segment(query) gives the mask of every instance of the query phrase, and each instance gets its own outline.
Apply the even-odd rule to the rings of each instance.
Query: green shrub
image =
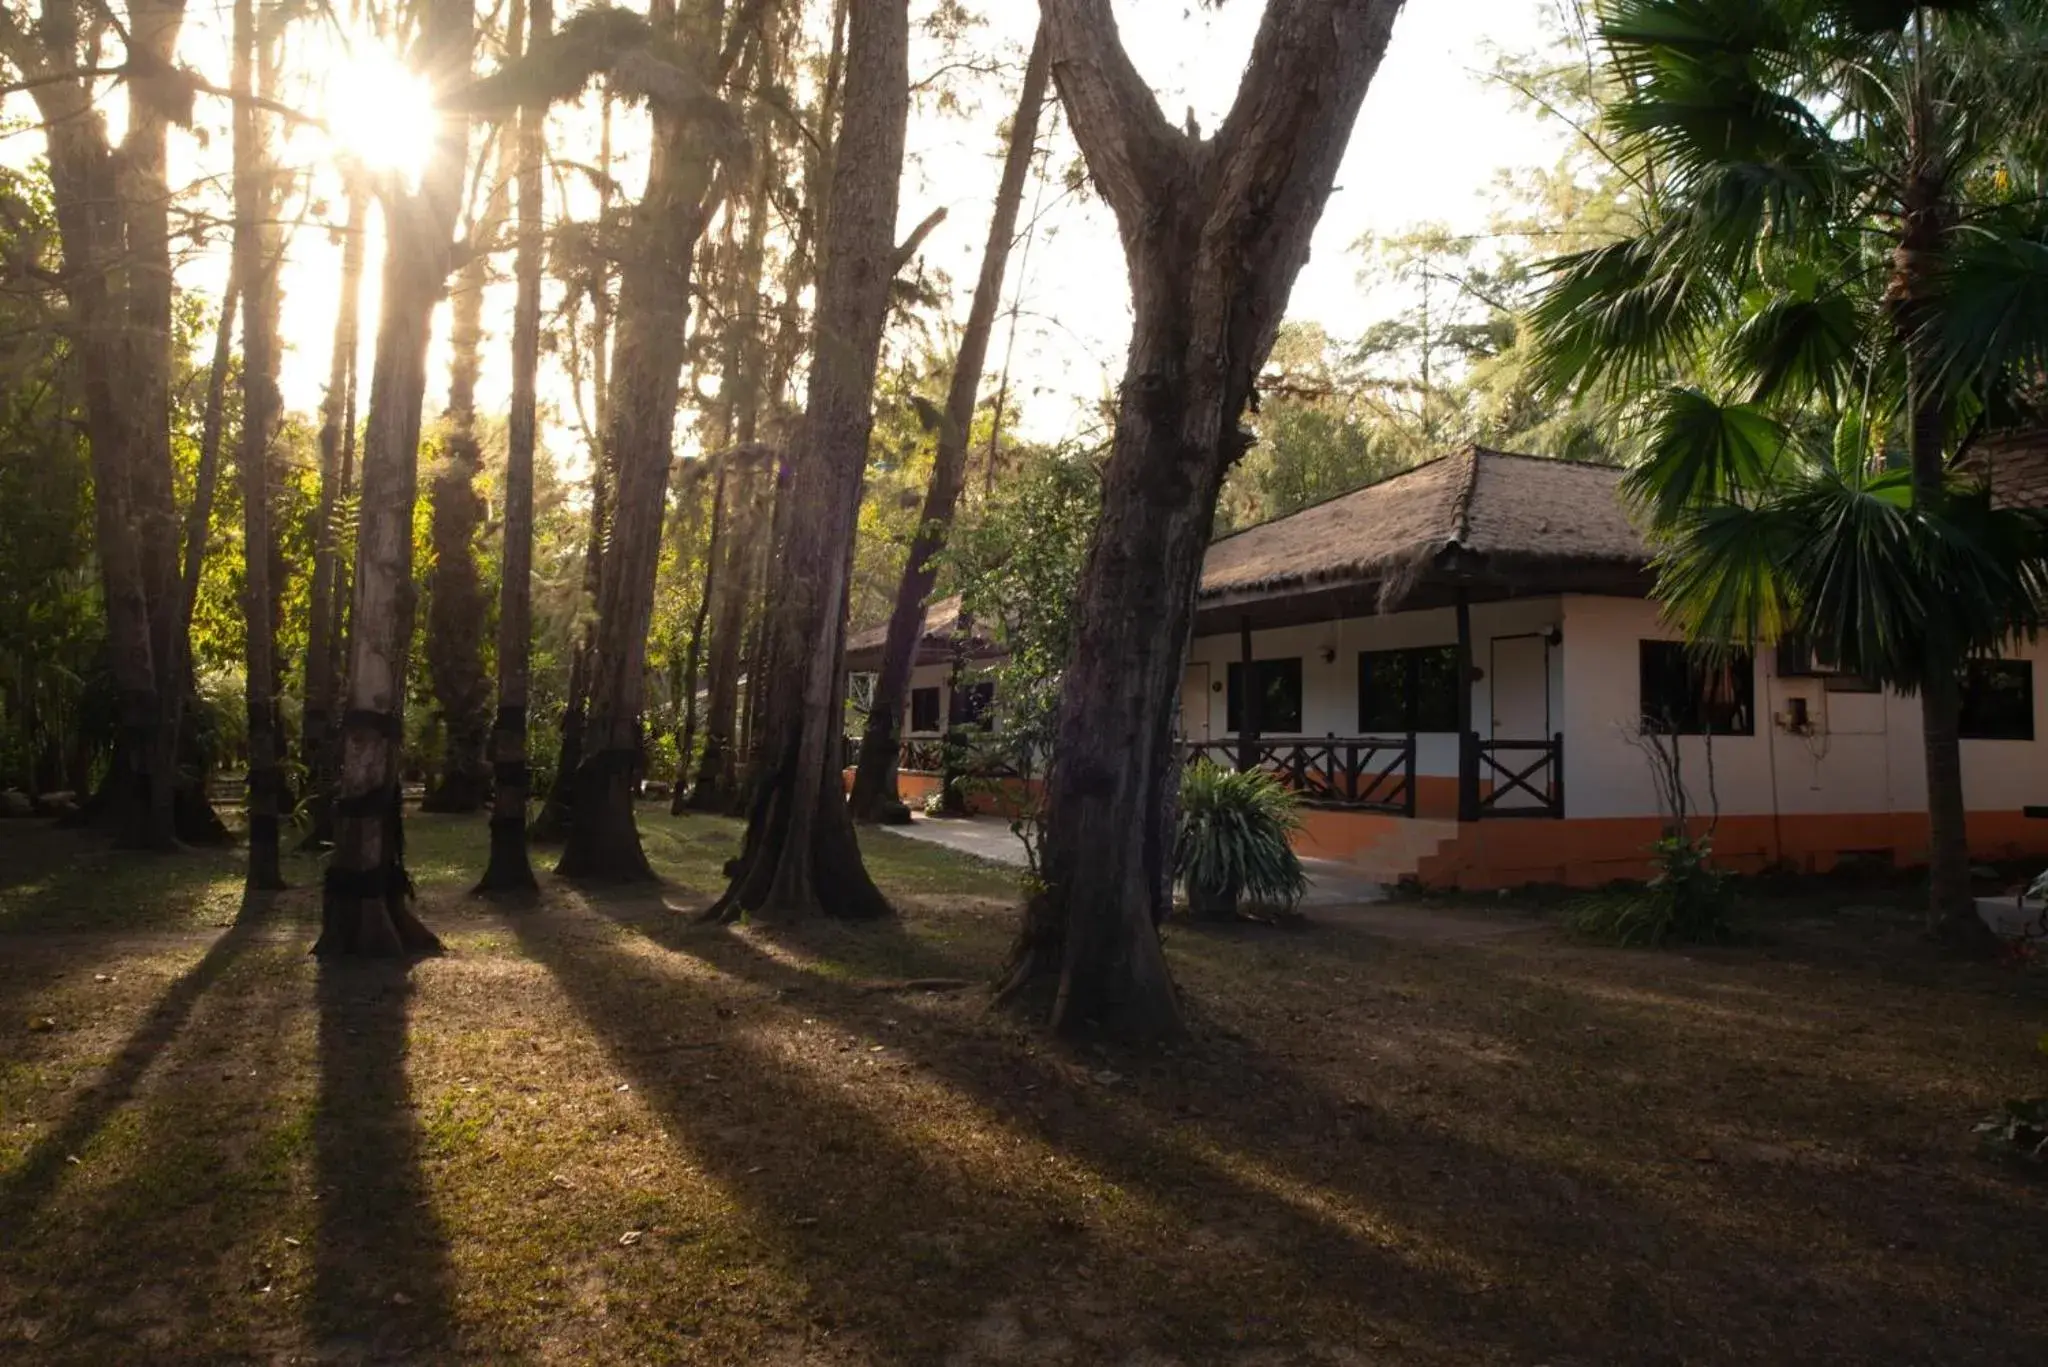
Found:
[[[2006,1101],[2000,1111],[1979,1122],[1975,1129],[1986,1149],[1997,1156],[2039,1164],[2048,1164],[2048,1097]]]
[[[1187,770],[1182,779],[1174,857],[1175,876],[1187,886],[1191,904],[1196,910],[1232,911],[1240,900],[1291,909],[1306,892],[1306,876],[1290,841],[1300,825],[1295,798],[1276,779],[1262,772],[1236,772],[1203,760]]]
[[[1569,915],[1569,924],[1578,933],[1625,947],[1654,946],[1672,943],[1723,943],[1734,937],[1729,918],[1734,894],[1727,874],[1711,866],[1712,839],[1669,833],[1652,847],[1659,871],[1646,885],[1596,894],[1579,902]]]

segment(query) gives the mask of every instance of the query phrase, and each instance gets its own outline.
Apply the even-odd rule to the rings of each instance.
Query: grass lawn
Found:
[[[1458,908],[1327,914],[1298,930],[1169,931],[1169,955],[1195,1020],[1192,1040],[1167,1053],[1062,1048],[941,979],[985,980],[1000,963],[1015,912],[1009,875],[880,833],[866,838],[870,862],[905,914],[887,927],[724,930],[692,926],[738,836],[732,822],[641,816],[664,888],[595,897],[553,883],[537,908],[499,913],[462,895],[483,861],[484,823],[420,817],[409,824],[424,913],[451,952],[414,965],[313,963],[311,890],[240,907],[240,852],[121,857],[35,822],[0,823],[0,1362],[925,1362],[943,1364],[2048,1363],[2048,1181],[1980,1156],[1969,1124],[2005,1096],[2048,1091],[2048,974],[1932,959],[1913,936],[1910,910],[1879,898],[1775,903],[1759,943],[1685,955],[1589,948],[1531,917]],[[288,875],[310,890],[317,867],[294,858]]]

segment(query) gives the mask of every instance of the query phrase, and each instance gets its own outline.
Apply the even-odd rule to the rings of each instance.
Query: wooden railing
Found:
[[[1547,741],[1487,741],[1472,737],[1469,742],[1476,752],[1482,793],[1479,804],[1480,819],[1517,818],[1562,818],[1564,811],[1563,735],[1559,734]]]
[[[1399,738],[1262,739],[1255,744],[1255,767],[1273,775],[1307,803],[1414,817],[1417,801],[1415,736]],[[1240,768],[1240,745],[1234,740],[1184,743],[1184,761],[1190,764],[1205,758],[1225,768]]]

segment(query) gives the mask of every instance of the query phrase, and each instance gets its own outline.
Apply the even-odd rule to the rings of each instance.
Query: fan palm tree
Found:
[[[2038,0],[1603,0],[1597,24],[1615,80],[1603,115],[1619,161],[1634,175],[1642,215],[1635,235],[1554,262],[1532,316],[1541,365],[1554,386],[1624,397],[1636,418],[1637,463],[1626,485],[1647,512],[1659,554],[1658,595],[1704,650],[1800,635],[1845,667],[1919,697],[1924,721],[1930,831],[1930,929],[1963,943],[1985,937],[1971,905],[1959,741],[1960,673],[1967,658],[2035,628],[2044,603],[2040,527],[2025,514],[1998,510],[1955,469],[1976,434],[2009,418],[2048,354],[2048,5]]]

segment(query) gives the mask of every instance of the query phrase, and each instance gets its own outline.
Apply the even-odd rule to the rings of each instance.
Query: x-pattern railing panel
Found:
[[[1306,802],[1413,816],[1415,809],[1415,738],[1328,738],[1320,739],[1261,739],[1253,745],[1252,766],[1271,774]],[[1187,742],[1183,758],[1190,764],[1205,758],[1226,768],[1239,768],[1243,748],[1234,740]]]
[[[1491,789],[1481,797],[1482,817],[1557,817],[1562,815],[1562,736],[1545,741],[1480,741],[1475,743],[1483,781],[1491,779]]]

